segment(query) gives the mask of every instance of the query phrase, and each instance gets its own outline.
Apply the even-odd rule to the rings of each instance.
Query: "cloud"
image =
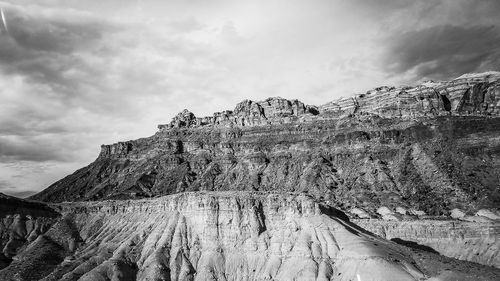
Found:
[[[17,161],[8,163],[0,162],[0,192],[7,193],[26,191],[35,191],[48,186],[56,180],[61,178],[69,173],[89,163],[81,162],[76,158],[71,162],[49,161],[39,162],[19,160]]]
[[[105,46],[103,38],[118,31],[117,26],[75,10],[36,9],[31,6],[24,7],[2,4],[9,24],[9,32],[0,33],[0,95],[2,99],[0,106],[0,162],[5,163],[20,161],[44,162],[49,161],[69,161],[79,149],[77,144],[81,145],[81,139],[70,133],[90,127],[84,122],[74,122],[84,115],[91,117],[90,112],[94,110],[83,102],[89,97],[84,85],[90,76],[102,77],[101,72],[92,65],[92,58],[99,56],[95,53]],[[75,103],[84,108],[79,110]]]
[[[405,0],[376,0],[370,1],[356,0],[348,1],[354,13],[358,13],[377,22],[372,22],[374,28],[378,27],[382,27],[382,32],[417,30],[442,25],[468,26],[475,25],[487,25],[499,23],[498,14],[500,10],[500,2],[496,0],[481,0],[477,1],[465,0],[427,0],[423,1]]]
[[[4,190],[8,190],[15,189],[15,185],[14,187],[10,182],[3,180],[0,179],[0,192],[4,192]]]
[[[205,26],[193,17],[183,19],[179,20],[171,21],[169,25],[173,30],[180,32],[190,32],[202,29]]]
[[[196,109],[205,108],[212,100],[210,93],[230,92],[213,81],[221,78],[220,67],[213,60],[213,51],[210,45],[196,40],[186,35],[203,30],[204,25],[193,17],[185,17],[178,20],[169,19],[164,22],[149,23],[125,22],[96,17],[88,13],[72,9],[48,8],[35,5],[20,6],[0,3],[4,9],[9,25],[9,33],[0,32],[0,162],[0,177],[19,190],[41,189],[56,180],[93,160],[99,152],[99,145],[143,137],[155,131],[157,124],[165,122],[178,111],[198,101],[206,101]],[[10,164],[21,163],[25,170],[21,172]]]
[[[49,9],[37,13],[31,9],[11,5],[4,10],[9,22],[9,32],[1,34],[0,55],[1,70],[4,75],[21,75],[33,82],[42,83],[58,90],[70,91],[75,85],[75,80],[68,74],[72,69],[84,66],[85,62],[73,53],[91,49],[95,45],[100,42],[105,34],[114,31],[116,27],[107,22],[92,17],[86,14],[72,10],[64,10],[60,11]]]
[[[31,191],[33,190],[26,191],[22,191],[10,190],[8,191],[2,192],[8,195],[23,199],[28,197],[37,193],[37,191]]]
[[[0,177],[23,190],[40,189],[93,160],[99,154],[99,145],[147,136],[155,132],[157,123],[165,123],[180,110],[188,108],[198,116],[209,115],[216,111],[233,108],[235,103],[247,98],[257,100],[276,95],[300,99],[307,103],[317,104],[387,83],[399,83],[403,78],[413,82],[419,75],[452,72],[448,67],[459,72],[470,68],[483,69],[495,63],[494,51],[487,52],[484,43],[494,50],[488,37],[497,34],[496,29],[488,27],[497,23],[496,1],[439,0],[419,1],[402,0],[346,1],[342,0],[302,1],[217,1],[209,5],[202,1],[137,1],[15,0],[8,4],[0,1],[9,25],[9,33],[0,32]],[[480,41],[458,49],[451,36],[463,36],[463,41]],[[385,54],[381,64],[378,56]],[[477,24],[471,32],[471,23]],[[14,165],[21,163],[22,169]]]
[[[234,24],[234,23],[229,21],[225,23],[221,29],[219,36],[225,42],[229,44],[239,44],[243,43],[248,40],[248,39],[239,34],[239,33]]]
[[[79,150],[72,143],[68,144],[64,143],[64,139],[59,138],[59,140],[53,135],[39,135],[37,136],[26,136],[20,137],[14,136],[0,137],[0,163],[7,163],[21,161],[46,162],[47,161],[71,161],[75,157],[74,152]]]
[[[12,196],[20,198],[25,198],[30,196],[36,193],[36,191],[30,190],[18,190],[18,187],[14,186],[10,182],[3,180],[0,179],[0,193],[3,193]]]
[[[392,74],[398,74],[410,72],[416,78],[449,79],[465,73],[491,70],[500,66],[500,32],[498,28],[491,26],[475,26],[467,27],[448,25],[441,25],[423,29],[406,32],[390,39],[385,56],[386,69]]]

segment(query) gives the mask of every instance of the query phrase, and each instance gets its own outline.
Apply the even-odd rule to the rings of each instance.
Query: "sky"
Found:
[[[243,99],[260,100],[274,96],[301,100],[307,104],[320,105],[338,98],[384,85],[410,85],[426,80],[442,80],[455,78],[465,73],[500,70],[500,0],[428,0],[424,1],[404,0],[152,0],[26,0],[0,1],[0,7],[4,15],[0,24],[0,192],[21,197],[36,193],[57,180],[92,162],[99,155],[100,145],[150,136],[155,133],[158,124],[168,123],[174,115],[186,108],[198,116],[210,115],[214,112],[233,108]]]

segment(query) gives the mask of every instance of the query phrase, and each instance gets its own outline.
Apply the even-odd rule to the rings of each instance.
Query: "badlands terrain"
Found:
[[[158,126],[158,132],[151,137],[103,146],[96,160],[26,200],[0,195],[0,280],[354,280],[500,280],[500,72],[479,74],[467,74],[451,81],[429,82],[409,87],[382,87],[317,106],[276,97],[260,101],[243,100],[234,109],[215,113],[208,117],[197,117],[187,110],[181,111],[170,123]]]

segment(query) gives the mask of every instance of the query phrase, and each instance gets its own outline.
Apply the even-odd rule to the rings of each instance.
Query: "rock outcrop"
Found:
[[[412,118],[426,116],[453,115],[498,115],[500,111],[500,85],[498,81],[500,77],[500,73],[486,73],[485,75],[469,76],[463,76],[449,82],[430,82],[414,87],[380,87],[355,96],[337,100],[320,107],[321,111],[339,115],[354,114],[373,114],[389,118]]]
[[[433,220],[429,219],[402,221],[392,221],[372,219],[354,219],[353,222],[361,227],[382,237],[409,246],[415,246],[428,251],[434,251],[439,254],[458,259],[466,260],[500,268],[500,222],[491,221],[489,222],[473,222],[446,220]]]
[[[65,203],[50,205],[59,215],[57,221],[44,233],[40,235],[15,257],[12,263],[0,271],[0,280],[208,280],[432,280],[450,274],[462,280],[499,280],[500,270],[472,263],[455,260],[417,249],[404,246],[373,235],[348,221],[343,213],[303,194],[277,194],[250,192],[196,192],[172,195],[154,199],[114,201]]]
[[[168,130],[172,128],[208,126],[217,126],[228,127],[237,126],[241,127],[250,126],[256,126],[287,123],[298,121],[302,118],[314,116],[319,114],[318,107],[306,105],[298,100],[289,100],[278,97],[274,97],[258,102],[247,100],[238,103],[233,111],[228,110],[221,112],[216,112],[213,116],[196,118],[195,115],[186,109],[173,118],[169,124],[157,126],[161,130]]]
[[[15,256],[24,251],[26,247],[49,229],[57,220],[60,214],[44,204],[36,202],[32,202],[5,195],[0,193],[0,270],[11,264]]]
[[[160,130],[168,130],[172,128],[210,126],[220,126],[227,127],[236,126],[240,127],[277,124],[335,119],[355,115],[374,115],[385,118],[397,118],[404,119],[422,117],[449,115],[461,116],[478,115],[500,115],[500,71],[474,75],[465,75],[448,82],[428,82],[417,86],[391,87],[383,86],[370,90],[365,93],[335,100],[318,107],[305,104],[297,100],[289,100],[278,97],[271,98],[258,102],[247,100],[240,102],[233,111],[229,110],[214,113],[213,116],[197,118],[192,112],[185,110],[180,113],[168,124],[158,126]]]
[[[345,210],[361,207],[371,215],[376,215],[377,208],[385,206],[393,210],[397,207],[428,215],[448,215],[455,207],[471,215],[481,209],[496,209],[500,204],[498,172],[500,168],[500,119],[499,111],[500,91],[500,73],[487,73],[483,75],[470,75],[448,82],[428,82],[416,87],[380,87],[361,95],[335,101],[319,107],[305,105],[301,101],[272,98],[259,102],[246,100],[238,104],[233,111],[219,112],[210,117],[198,118],[186,110],[177,115],[169,125],[159,125],[159,131],[151,137],[103,146],[96,161],[55,183],[31,198],[51,202],[92,200],[148,198],[187,191],[212,190],[251,190],[281,192],[301,192]]]
[[[450,82],[427,82],[415,87],[383,87],[318,106],[307,105],[297,100],[274,98],[258,101],[245,100],[230,110],[215,113],[208,117],[198,117],[185,109],[150,137],[103,146],[96,161],[59,181],[31,198],[50,203],[46,204],[0,197],[1,233],[0,280],[428,280],[499,280],[499,272],[500,140],[500,72],[463,75]],[[343,210],[356,219],[350,220],[339,210]]]

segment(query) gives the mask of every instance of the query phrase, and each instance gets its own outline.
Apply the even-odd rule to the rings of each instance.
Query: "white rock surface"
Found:
[[[485,209],[480,209],[476,214],[476,216],[480,216],[488,218],[494,220],[500,220],[500,216],[497,214],[489,210]]]
[[[351,208],[351,213],[355,215],[360,218],[364,219],[368,219],[372,217],[365,211],[359,208],[353,208],[352,210]]]
[[[417,216],[419,217],[424,216],[427,214],[423,211],[414,209],[410,209],[410,213],[413,215]]]
[[[478,216],[474,215],[476,216],[464,216],[462,219],[462,220],[472,222],[484,223],[488,223],[492,221],[492,219],[482,216]]]
[[[498,245],[495,241],[495,223],[484,224],[488,229],[477,227],[477,223],[433,220],[421,225],[421,221],[387,221],[372,219],[357,219],[361,226],[379,235],[379,237],[348,221],[344,214],[305,195],[289,194],[243,192],[208,192],[186,193],[147,200],[111,201],[53,204],[51,208],[57,212],[51,227],[20,251],[12,260],[1,258],[0,280],[85,281],[186,280],[250,281],[255,280],[425,280],[433,276],[442,276],[442,270],[447,269],[462,280],[499,280],[500,274],[492,268],[457,260],[402,246],[400,241],[391,242],[383,238],[397,237],[407,241],[413,235],[427,242],[435,243],[434,249],[441,251],[440,246],[481,262],[489,261],[494,266],[498,260]],[[53,218],[52,212],[45,214]],[[377,226],[373,230],[368,225]]]
[[[470,261],[500,268],[500,227],[500,223],[483,217],[472,216],[470,221],[458,220],[443,220],[439,221],[426,219],[422,220],[402,221],[370,220],[353,220],[353,222],[369,231],[388,239],[398,238],[407,241],[411,241],[431,248],[443,255],[458,259]]]
[[[451,211],[450,216],[455,219],[463,219],[466,215],[463,211],[457,208],[456,208]]]
[[[388,215],[383,215],[382,218],[383,220],[392,221],[397,221],[401,220],[400,216],[399,216],[396,214],[386,214]]]
[[[407,215],[407,209],[403,207],[396,207],[396,213],[398,213],[402,215]]]
[[[389,207],[382,206],[377,209],[377,213],[381,215],[381,216],[388,215],[392,215],[395,213],[388,208]]]
[[[62,280],[70,280],[82,272],[81,281],[116,279],[112,276],[125,276],[136,268],[137,280],[333,280],[420,280],[424,276],[409,257],[398,251],[392,243],[361,231],[349,223],[325,214],[319,205],[306,196],[249,195],[245,196],[230,196],[210,194],[198,195],[189,193],[155,200],[116,204],[92,203],[65,207],[68,213],[78,212],[75,216],[76,227],[87,246],[77,253],[62,271],[70,269]],[[71,264],[79,265],[72,269]]]

